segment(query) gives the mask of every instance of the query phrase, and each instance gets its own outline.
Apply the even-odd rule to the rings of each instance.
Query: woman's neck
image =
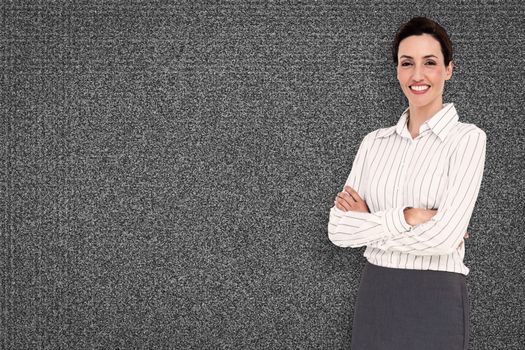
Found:
[[[419,107],[413,106],[409,106],[408,119],[407,126],[409,131],[413,138],[417,137],[419,133],[419,128],[425,121],[429,119],[439,111],[443,108],[442,98],[434,103],[429,105]]]

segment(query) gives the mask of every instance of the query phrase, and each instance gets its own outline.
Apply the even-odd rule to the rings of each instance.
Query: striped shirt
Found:
[[[486,146],[486,133],[474,124],[460,122],[453,103],[445,103],[443,108],[420,126],[419,136],[412,138],[407,127],[408,107],[402,114],[396,125],[378,129],[367,134],[362,141],[355,156],[350,173],[345,184],[355,189],[367,204],[370,212],[344,211],[333,206],[330,210],[328,228],[328,237],[336,245],[343,247],[356,247],[367,246],[363,255],[370,263],[386,267],[425,270],[437,270],[468,274],[469,270],[463,262],[465,252],[464,237],[478,196],[484,169]],[[429,221],[411,227],[406,221],[402,210],[408,207],[436,209],[436,213]]]

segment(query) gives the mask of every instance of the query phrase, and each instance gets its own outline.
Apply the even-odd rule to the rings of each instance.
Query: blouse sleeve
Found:
[[[359,247],[372,244],[385,242],[387,238],[393,236],[395,232],[404,232],[412,227],[406,223],[402,210],[407,206],[401,208],[401,212],[398,208],[372,213],[368,213],[355,211],[343,211],[334,206],[330,209],[328,227],[328,237],[334,244],[343,247]],[[368,144],[373,135],[370,133],[365,136],[360,145],[354,159],[350,173],[345,184],[353,188],[366,202],[366,195],[365,190],[367,176],[365,166],[365,162],[368,152]]]
[[[400,230],[386,240],[370,243],[371,246],[384,250],[393,250],[416,255],[442,255],[452,253],[464,239],[464,235],[468,227],[479,192],[484,170],[486,151],[486,133],[478,128],[476,132],[471,132],[460,141],[457,148],[452,156],[449,171],[449,182],[441,205],[434,216],[429,220],[408,230]]]
[[[451,253],[460,243],[468,226],[479,191],[484,168],[486,145],[486,133],[478,128],[476,132],[471,133],[462,139],[452,157],[449,172],[449,183],[443,198],[442,205],[432,219],[420,225],[412,226],[407,223],[404,217],[403,210],[409,206],[403,206],[370,213],[351,211],[344,212],[334,206],[330,210],[328,229],[329,238],[334,244],[344,247],[358,247],[366,245],[385,250],[394,250],[417,255],[439,255]],[[347,183],[355,189],[363,198],[362,178],[364,159],[366,155],[366,137],[358,151]]]

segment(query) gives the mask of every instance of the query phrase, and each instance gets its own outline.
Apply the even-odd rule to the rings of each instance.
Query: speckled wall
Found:
[[[402,1],[248,1],[148,1],[42,1],[1,1],[1,187],[2,221],[0,241],[1,299],[0,343],[4,349],[348,349],[356,294],[364,261],[363,249],[341,249],[327,239],[328,210],[347,176],[360,140],[369,131],[394,124],[407,104],[397,82],[389,48],[398,26],[414,15],[427,15],[447,27],[455,46],[456,70],[445,88],[444,102],[455,102],[461,121],[474,123],[487,132],[488,144],[485,174],[469,231],[465,264],[471,269],[467,279],[471,305],[471,350],[522,349],[525,342],[523,317],[524,147],[524,6],[522,1]]]

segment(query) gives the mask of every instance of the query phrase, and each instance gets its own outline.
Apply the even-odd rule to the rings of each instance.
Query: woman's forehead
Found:
[[[398,53],[399,57],[406,56],[410,58],[426,58],[430,56],[440,57],[441,48],[439,41],[430,35],[414,35],[406,38],[401,41],[399,47]]]

